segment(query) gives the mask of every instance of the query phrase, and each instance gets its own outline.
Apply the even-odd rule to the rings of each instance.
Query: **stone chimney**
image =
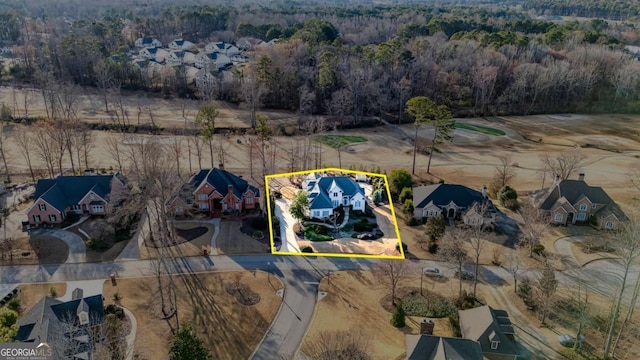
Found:
[[[585,174],[586,173],[582,172],[580,174],[579,172],[578,180],[580,181],[584,181]]]
[[[219,168],[220,170],[224,170],[224,164],[223,163],[219,163]]]
[[[84,298],[83,297],[83,290],[79,288],[77,288],[73,290],[72,295],[72,300],[76,300]]]
[[[484,185],[482,187],[482,197],[486,199],[487,197],[487,187],[488,186]]]
[[[432,319],[423,319],[420,323],[420,334],[433,335],[435,324]]]

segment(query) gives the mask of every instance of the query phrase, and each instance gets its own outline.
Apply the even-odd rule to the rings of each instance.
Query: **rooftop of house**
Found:
[[[413,200],[416,208],[423,208],[430,203],[432,203],[437,206],[444,206],[453,201],[458,207],[468,208],[475,203],[480,203],[489,202],[489,207],[493,208],[492,203],[480,192],[462,185],[452,184],[436,184],[432,185],[426,185],[413,188]]]
[[[74,176],[62,176],[52,179],[41,179],[37,181],[34,197],[36,200],[41,198],[56,209],[62,212],[67,206],[77,204],[91,191],[100,197],[108,201],[111,190],[112,181],[115,177],[123,184],[127,181],[122,174],[117,173],[113,175],[96,175]]]
[[[51,297],[45,296],[29,310],[29,312],[17,321],[18,331],[15,337],[16,341],[31,342],[29,341],[46,342],[57,332],[64,331],[67,326],[80,326],[79,315],[82,310],[88,313],[89,325],[101,324],[104,318],[103,299],[102,294],[86,297],[82,297],[82,291],[74,290],[75,297],[71,301],[64,302]]]
[[[489,352],[510,355],[518,355],[519,353],[513,337],[514,333],[514,329],[506,311],[502,310],[496,310],[486,305],[476,308],[458,311],[461,331],[463,338],[473,340],[479,342],[483,352]],[[498,342],[496,349],[492,349],[492,342]]]
[[[479,343],[470,339],[443,337],[428,335],[406,335],[406,344],[407,360],[484,360],[483,354]]]
[[[232,184],[233,194],[240,199],[244,193],[249,189],[257,196],[259,196],[259,190],[255,187],[251,185],[244,179],[226,170],[218,168],[214,168],[212,169],[205,169],[201,170],[193,176],[189,182],[189,187],[196,189],[205,181],[214,187],[223,197],[227,195],[228,191],[228,186]]]

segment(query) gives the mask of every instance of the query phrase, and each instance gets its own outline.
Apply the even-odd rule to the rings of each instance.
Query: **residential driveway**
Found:
[[[376,218],[377,225],[384,234],[384,238],[397,238],[396,230],[394,223],[396,221],[391,214],[391,212],[388,206],[379,206],[372,208],[374,214]]]
[[[554,243],[554,249],[557,254],[563,258],[563,262],[565,262],[571,267],[578,267],[579,263],[575,257],[571,249],[571,243],[576,242],[584,241],[586,239],[581,236],[569,236],[557,239]]]
[[[256,360],[293,359],[304,337],[313,317],[317,293],[318,282],[321,278],[320,274],[313,270],[283,270],[280,277],[285,286],[283,302],[279,311],[268,332],[251,359]]]
[[[69,254],[65,263],[79,263],[86,262],[86,249],[85,242],[77,235],[68,231],[57,229],[37,229],[31,231],[29,235],[47,235],[55,237],[65,242],[69,249]]]
[[[130,310],[126,308],[121,306],[124,312],[129,319],[131,323],[131,329],[129,334],[127,334],[125,338],[127,345],[126,359],[129,360],[133,359],[134,352],[135,340],[137,329],[137,320],[133,314]]]
[[[128,243],[116,259],[116,261],[129,260],[140,260],[140,247],[143,246],[145,237],[147,236],[149,229],[147,213],[143,213],[139,222],[138,227],[135,233]]]
[[[280,235],[282,243],[280,251],[283,252],[301,252],[294,233],[293,227],[297,220],[290,214],[288,201],[282,198],[275,201],[275,215],[280,219],[281,235]]]

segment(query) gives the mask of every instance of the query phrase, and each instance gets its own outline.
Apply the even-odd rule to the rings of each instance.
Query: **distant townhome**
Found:
[[[532,193],[534,204],[547,215],[552,223],[564,225],[568,224],[585,223],[594,218],[598,228],[603,229],[615,229],[621,221],[628,221],[627,217],[621,209],[607,194],[601,187],[589,186],[584,180],[584,173],[580,173],[577,180],[561,180],[557,177],[550,188]]]
[[[166,64],[172,66],[176,66],[194,64],[196,55],[191,52],[187,51],[178,50],[174,50],[169,52],[165,58]]]
[[[71,301],[64,302],[54,298],[46,296],[37,303],[22,317],[17,321],[18,329],[15,340],[21,342],[48,343],[52,346],[53,359],[89,359],[93,358],[94,343],[101,341],[104,334],[99,330],[105,319],[103,304],[103,298],[101,294],[87,297],[83,297],[83,290],[75,288],[72,293]]]
[[[259,190],[240,177],[225,170],[222,164],[217,168],[200,170],[186,183],[181,188],[178,194],[168,201],[167,206],[172,213],[177,216],[183,216],[190,212],[206,213],[215,216],[220,216],[226,212],[238,212],[258,208],[260,195]]]
[[[479,343],[485,358],[489,360],[517,360],[519,352],[517,343],[514,336],[514,329],[506,311],[494,309],[486,305],[481,307],[465,310],[458,310],[459,321],[462,337]]]
[[[214,42],[206,45],[205,50],[207,53],[216,52],[222,53],[228,57],[238,55],[242,52],[237,47],[232,44],[223,42]]]
[[[413,188],[414,217],[418,219],[432,217],[443,216],[449,219],[462,219],[466,225],[479,226],[486,226],[494,223],[496,216],[496,210],[492,202],[488,198],[486,194],[486,186],[482,187],[482,192],[477,191],[462,185],[448,184],[437,184],[417,187]]]
[[[142,37],[144,38],[139,38],[135,40],[135,45],[137,48],[154,47],[162,47],[162,43],[158,40],[154,38],[150,37]]]
[[[217,52],[202,52],[195,56],[195,67],[202,69],[207,69],[210,71],[216,70],[220,70],[232,63],[231,59],[227,56],[221,53]]]
[[[169,54],[169,52],[159,47],[148,47],[141,50],[140,49],[139,55],[144,58],[149,60],[153,60],[157,62],[162,63]]]
[[[254,47],[264,42],[261,39],[249,37],[241,37],[243,38],[239,38],[236,42],[236,47],[241,50],[244,51],[249,51],[254,49]]]
[[[195,48],[195,44],[189,41],[182,39],[175,39],[169,43],[169,49],[174,50],[187,50],[191,51]]]
[[[354,210],[365,211],[366,202],[367,200],[364,189],[356,182],[351,178],[347,176],[329,176],[325,174],[311,173],[303,180],[303,189],[308,192],[309,204],[309,216],[313,218],[325,219],[329,217],[333,214],[333,210],[341,206],[350,207]]]
[[[62,223],[69,214],[85,215],[106,215],[108,211],[108,205],[115,205],[120,202],[122,191],[126,185],[126,180],[122,174],[118,173],[112,175],[61,176],[54,179],[42,179],[37,181],[34,197],[34,203],[27,211],[29,225],[50,224]]]

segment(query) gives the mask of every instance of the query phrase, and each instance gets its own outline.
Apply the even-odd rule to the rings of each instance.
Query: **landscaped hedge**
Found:
[[[304,238],[308,240],[315,241],[329,241],[333,240],[333,237],[328,235],[320,234],[319,234],[314,231],[310,229],[305,229],[304,234]]]

